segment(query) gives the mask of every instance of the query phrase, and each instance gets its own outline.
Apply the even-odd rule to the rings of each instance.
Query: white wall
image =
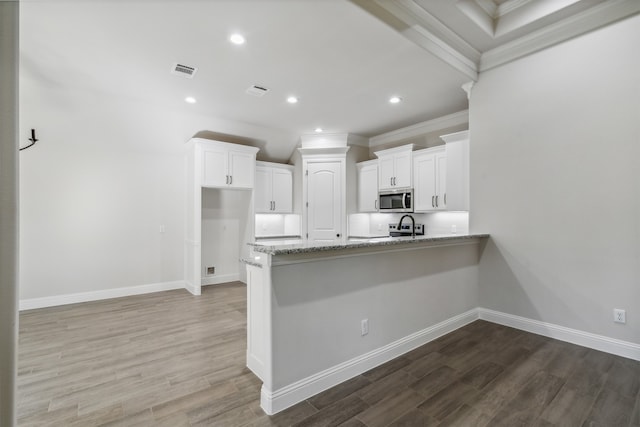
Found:
[[[358,256],[272,266],[272,315],[273,383],[268,386],[273,391],[404,338],[477,307],[477,277],[478,245],[437,247],[396,252],[392,251]],[[369,319],[369,335],[361,336],[360,327],[362,319]]]
[[[470,227],[472,232],[488,232],[492,236],[479,265],[480,306],[529,318],[640,344],[640,176],[638,170],[640,155],[640,74],[640,16],[635,16],[482,74],[472,93],[470,111],[471,153],[471,194]],[[627,309],[627,325],[613,324],[613,308]]]
[[[21,73],[20,115],[21,140],[27,140],[29,128],[36,128],[40,142],[21,156],[20,187],[21,228],[20,299],[29,299],[177,281],[183,280],[185,142],[198,132],[204,130],[259,139],[272,143],[291,136],[281,131],[208,117],[192,111],[187,104],[181,103],[174,108],[115,97],[101,91],[63,88],[31,70]],[[166,232],[159,232],[162,224]]]
[[[17,365],[16,361],[18,330],[17,301],[18,275],[18,157],[18,117],[17,113],[18,95],[17,87],[18,75],[18,25],[19,5],[18,1],[0,2],[0,417],[0,426],[7,427],[15,425],[16,412],[15,407]]]

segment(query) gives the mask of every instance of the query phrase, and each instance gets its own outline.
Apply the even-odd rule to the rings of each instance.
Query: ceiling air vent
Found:
[[[188,78],[193,78],[196,72],[197,72],[197,68],[177,63],[173,65],[171,72],[173,74],[179,75]]]
[[[261,97],[265,95],[268,91],[270,89],[260,86],[256,85],[252,85],[245,91],[246,93],[257,97]]]

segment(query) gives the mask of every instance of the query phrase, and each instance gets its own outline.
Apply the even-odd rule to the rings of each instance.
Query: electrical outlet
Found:
[[[363,319],[361,322],[361,336],[364,336],[368,334],[369,332],[369,328],[368,319]]]
[[[626,322],[626,311],[622,309],[614,309],[613,314],[614,312],[614,322],[617,323],[625,324]]]
[[[207,267],[207,275],[214,275],[215,273],[215,267]]]

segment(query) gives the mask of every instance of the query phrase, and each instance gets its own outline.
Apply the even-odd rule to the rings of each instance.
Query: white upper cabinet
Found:
[[[444,145],[432,148],[416,151],[413,154],[414,194],[414,210],[417,212],[426,212],[443,210],[447,209],[446,181],[447,165],[447,158]]]
[[[371,160],[356,164],[357,170],[357,176],[358,212],[378,212],[378,160]]]
[[[214,141],[201,142],[202,156],[202,187],[209,187],[232,188],[244,188],[249,189],[254,187],[254,181],[255,159],[258,148],[240,145]]]
[[[255,202],[255,209],[256,213],[291,213],[293,210],[293,166],[274,163],[261,162],[257,162],[256,173]]]
[[[469,131],[464,131],[442,136],[441,137],[445,142],[447,162],[446,173],[446,202],[447,210],[452,211],[469,211],[469,173],[470,169],[469,160]]]
[[[380,190],[396,189],[403,188],[408,188],[412,186],[412,154],[413,144],[409,144],[402,146],[380,151],[373,153],[379,158],[379,166],[378,175],[379,179],[378,184]]]

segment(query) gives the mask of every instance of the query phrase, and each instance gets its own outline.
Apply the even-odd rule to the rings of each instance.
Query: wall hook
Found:
[[[31,129],[31,138],[29,138],[30,144],[24,147],[18,149],[21,151],[31,147],[32,146],[39,140],[36,138],[35,129]]]

